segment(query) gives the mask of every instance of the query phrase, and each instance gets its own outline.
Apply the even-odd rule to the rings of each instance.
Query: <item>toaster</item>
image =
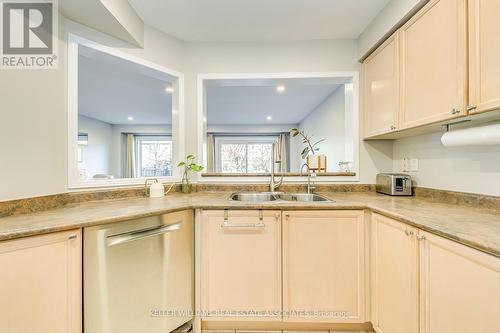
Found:
[[[381,173],[376,176],[376,192],[396,196],[410,196],[413,194],[412,187],[412,183],[411,176],[406,174],[394,173]]]

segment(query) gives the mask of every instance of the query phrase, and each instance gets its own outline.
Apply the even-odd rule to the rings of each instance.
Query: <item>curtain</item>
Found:
[[[136,174],[136,170],[135,145],[135,135],[133,134],[126,134],[126,142],[125,165],[125,172],[124,177],[127,178],[134,178]]]
[[[212,134],[208,134],[207,137],[207,172],[211,173],[215,172],[214,162],[215,158],[215,142],[214,135]]]
[[[276,158],[281,161],[280,166],[280,172],[289,172],[289,145],[288,134],[284,133],[280,133],[277,143],[277,154]]]

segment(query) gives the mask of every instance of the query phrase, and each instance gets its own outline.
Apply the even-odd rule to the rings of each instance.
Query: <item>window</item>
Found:
[[[279,138],[276,136],[215,136],[216,152],[215,150],[216,166],[217,172],[228,173],[269,173],[271,170],[271,164],[272,144]]]
[[[170,136],[149,135],[147,136],[135,136],[136,143],[137,173],[139,177],[153,177],[172,176],[172,140]]]

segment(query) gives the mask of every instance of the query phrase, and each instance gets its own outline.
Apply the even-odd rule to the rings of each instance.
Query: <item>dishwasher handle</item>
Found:
[[[141,239],[166,233],[174,231],[181,229],[182,220],[176,223],[172,224],[148,229],[132,231],[127,233],[109,236],[107,238],[107,246],[112,246],[124,243]]]

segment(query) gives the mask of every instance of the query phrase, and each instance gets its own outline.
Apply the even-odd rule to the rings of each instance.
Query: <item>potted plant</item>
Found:
[[[185,161],[183,161],[178,163],[178,167],[182,167],[184,168],[183,172],[182,185],[182,192],[186,194],[188,194],[192,192],[192,185],[189,180],[190,171],[191,172],[199,172],[203,170],[203,166],[194,163],[195,159],[195,155],[187,155]]]
[[[290,135],[293,137],[301,136],[302,141],[305,146],[301,152],[302,159],[306,159],[306,163],[310,170],[315,170],[319,172],[326,172],[326,163],[327,159],[326,155],[322,154],[316,154],[321,149],[317,146],[320,143],[326,140],[325,139],[321,139],[315,142],[312,141],[312,135],[308,135],[305,131],[301,131],[295,127],[290,130]]]

